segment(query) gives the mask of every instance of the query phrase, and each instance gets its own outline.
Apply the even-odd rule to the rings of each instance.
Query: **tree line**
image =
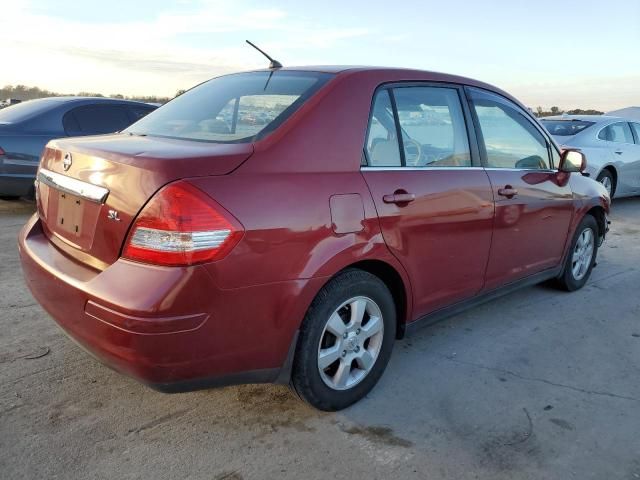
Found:
[[[0,89],[0,100],[15,99],[23,101],[46,97],[69,96],[69,95],[87,97],[104,97],[140,101],[150,103],[165,103],[173,97],[153,96],[127,96],[120,94],[113,94],[106,96],[100,93],[83,91],[72,94],[55,92],[37,87],[31,87],[23,85],[8,85]],[[185,91],[181,90],[176,93],[177,96]]]
[[[602,115],[604,112],[593,109],[575,109],[566,111],[556,106],[551,106],[550,110],[546,111],[539,105],[536,109],[535,113],[537,117],[545,117],[549,116],[560,115],[564,113],[572,115]]]

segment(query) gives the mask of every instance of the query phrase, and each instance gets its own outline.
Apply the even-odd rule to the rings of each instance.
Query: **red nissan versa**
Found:
[[[398,68],[280,68],[223,76],[201,84],[117,134],[51,141],[42,155],[37,182],[37,212],[20,233],[19,246],[25,277],[34,296],[72,338],[107,364],[159,390],[172,392],[239,383],[288,382],[302,398],[321,410],[342,409],[366,395],[382,375],[396,340],[419,324],[426,324],[519,287],[552,279],[569,291],[585,285],[607,230],[609,198],[603,186],[581,175],[585,160],[579,151],[559,152],[557,145],[524,107],[506,93],[484,83],[449,75]]]

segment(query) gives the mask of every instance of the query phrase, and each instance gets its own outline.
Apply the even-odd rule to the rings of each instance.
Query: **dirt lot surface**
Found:
[[[397,343],[391,362],[379,385],[364,401],[338,414],[319,413],[297,400],[286,388],[266,385],[236,387],[176,395],[159,394],[102,366],[67,339],[31,297],[22,281],[15,235],[31,213],[31,204],[0,201],[0,456],[0,478],[125,479],[131,478],[188,479],[378,479],[640,479],[640,199],[614,201],[612,229],[588,287],[571,295],[543,286],[528,288],[455,317]]]

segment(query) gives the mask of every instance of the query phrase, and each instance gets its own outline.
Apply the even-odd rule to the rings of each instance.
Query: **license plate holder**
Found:
[[[82,235],[82,223],[84,211],[84,199],[66,192],[58,191],[56,222],[57,227],[60,231],[72,236],[79,237]]]

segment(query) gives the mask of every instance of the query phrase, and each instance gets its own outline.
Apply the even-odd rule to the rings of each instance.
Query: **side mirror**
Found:
[[[577,172],[583,172],[586,168],[587,164],[586,157],[582,152],[575,150],[564,150],[561,156],[559,168],[559,171],[568,173]]]

